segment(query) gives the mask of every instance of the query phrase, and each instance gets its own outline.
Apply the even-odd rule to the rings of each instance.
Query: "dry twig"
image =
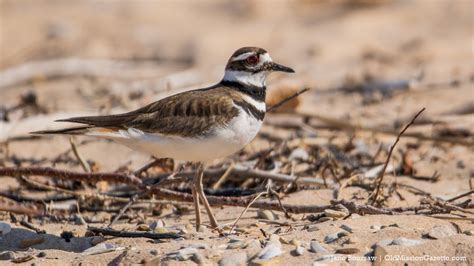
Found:
[[[403,135],[406,130],[414,123],[416,119],[426,108],[422,108],[413,118],[403,129],[398,135],[393,145],[391,146],[387,157],[382,171],[379,174],[376,180],[377,184],[375,191],[372,194],[369,198],[369,201],[371,198],[371,204],[374,205],[377,201],[380,189],[386,169],[390,160],[393,151],[397,143],[399,142],[401,135]]]

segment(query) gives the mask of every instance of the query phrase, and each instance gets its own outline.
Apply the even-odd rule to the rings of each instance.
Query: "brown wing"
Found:
[[[217,86],[210,88],[185,92],[181,93],[165,98],[134,111],[122,114],[101,116],[75,117],[57,121],[62,121],[80,123],[103,128],[135,128],[150,133],[156,133],[185,136],[190,136],[203,135],[209,132],[210,128],[215,125],[225,125],[234,117],[238,115],[238,110],[233,103],[231,96],[233,92]]]

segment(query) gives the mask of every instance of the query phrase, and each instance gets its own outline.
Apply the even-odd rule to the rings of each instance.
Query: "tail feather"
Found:
[[[53,130],[46,130],[40,131],[30,132],[30,134],[37,135],[54,134],[58,134],[77,135],[82,135],[88,133],[91,128],[94,128],[91,126],[82,126],[80,127],[76,127],[68,128]]]

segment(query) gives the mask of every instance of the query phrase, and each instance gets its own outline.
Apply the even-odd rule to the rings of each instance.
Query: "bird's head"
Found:
[[[228,61],[225,71],[224,81],[231,81],[253,86],[264,87],[268,74],[274,71],[279,71],[291,73],[295,73],[293,69],[274,62],[266,50],[256,47],[243,47],[234,52]]]

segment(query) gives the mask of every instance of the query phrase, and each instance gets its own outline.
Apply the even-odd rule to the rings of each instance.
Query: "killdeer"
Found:
[[[230,155],[240,150],[254,138],[262,125],[266,110],[265,98],[266,94],[266,79],[271,71],[294,72],[291,68],[275,63],[264,49],[256,47],[243,47],[234,52],[227,63],[222,81],[210,87],[188,91],[170,96],[128,113],[112,115],[75,117],[56,121],[84,124],[83,126],[54,130],[38,131],[33,134],[62,134],[96,136],[114,140],[135,150],[147,153],[159,158],[170,158],[197,163],[198,170],[194,182],[192,191],[196,215],[196,227],[198,231],[201,220],[199,209],[199,197],[203,203],[209,216],[211,226],[215,229],[218,225],[203,191],[202,181],[203,175],[203,164],[212,160]]]

